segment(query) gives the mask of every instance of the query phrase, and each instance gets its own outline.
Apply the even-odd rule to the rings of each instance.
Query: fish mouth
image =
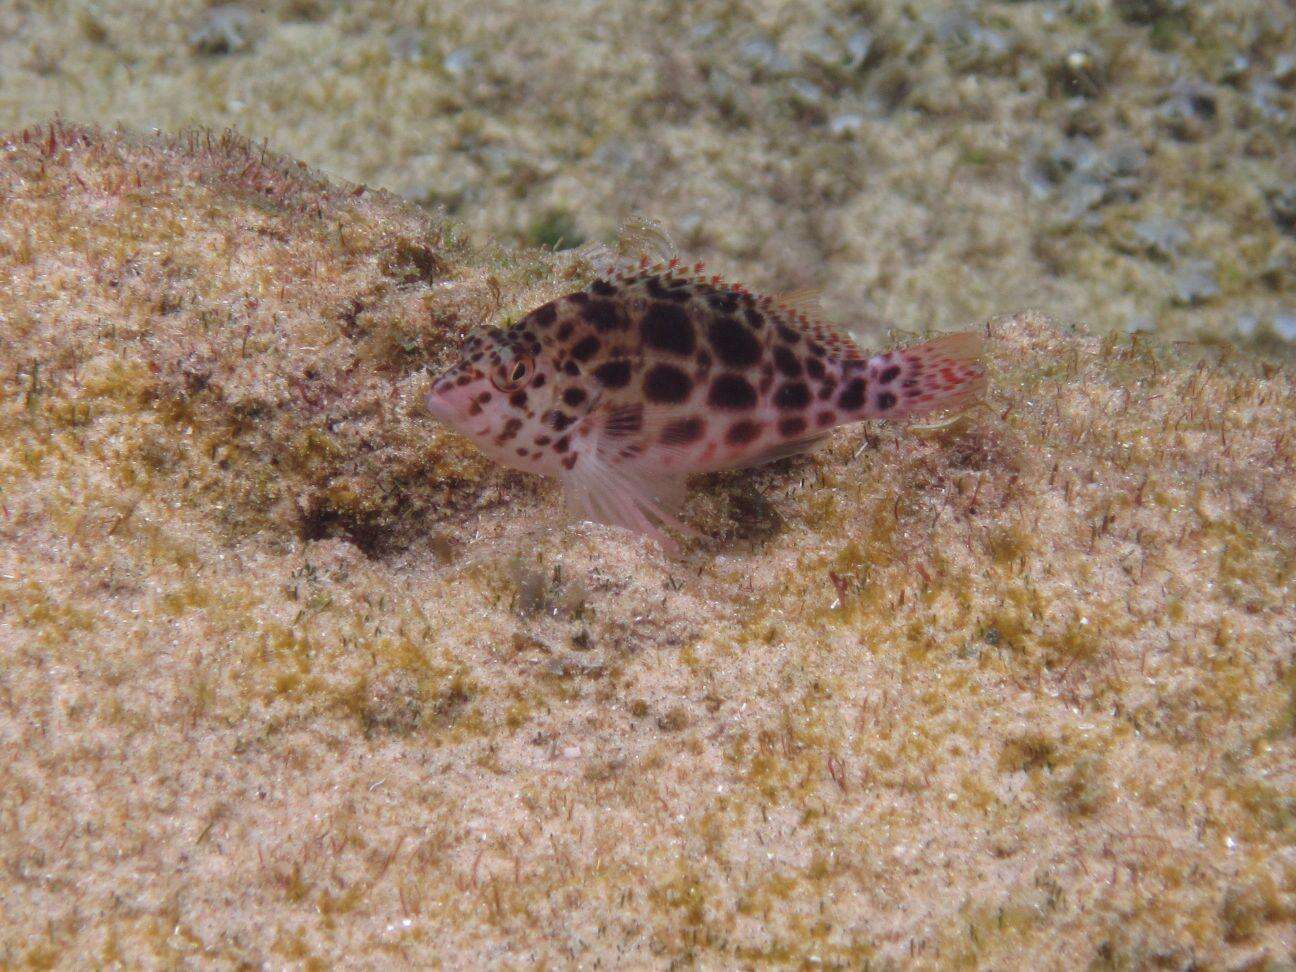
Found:
[[[433,390],[425,396],[424,403],[427,410],[432,416],[440,421],[450,425],[456,425],[456,410],[446,399]]]

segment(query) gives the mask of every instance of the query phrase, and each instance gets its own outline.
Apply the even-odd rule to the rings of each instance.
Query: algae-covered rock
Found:
[[[544,965],[1140,967],[1278,965],[1296,950],[1296,678],[1291,647],[1296,636],[1296,378],[1281,364],[1135,335],[1102,337],[1028,313],[983,322],[993,380],[985,406],[947,423],[843,429],[817,455],[700,482],[685,515],[704,535],[676,559],[618,531],[566,522],[546,485],[497,470],[420,412],[418,389],[470,325],[504,321],[588,278],[580,256],[468,246],[457,226],[385,193],[336,183],[232,135],[132,136],[54,123],[0,139],[0,572],[0,966]],[[998,58],[998,42],[958,25],[944,43]]]

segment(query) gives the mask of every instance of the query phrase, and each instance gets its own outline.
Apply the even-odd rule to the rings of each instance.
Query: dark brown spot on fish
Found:
[[[842,391],[837,401],[838,407],[848,410],[855,410],[863,406],[866,398],[867,382],[862,378],[855,378],[850,381]]]
[[[615,360],[604,363],[594,370],[593,375],[603,386],[613,389],[621,388],[629,383],[631,376],[631,366],[628,360]]]
[[[611,296],[617,293],[617,287],[611,283],[603,280],[597,280],[589,287],[592,292],[601,296]]]
[[[766,321],[763,315],[754,307],[749,306],[744,309],[744,316],[749,326],[754,330],[760,330],[765,326]]]
[[[529,315],[534,322],[541,328],[546,328],[550,326],[555,322],[557,315],[557,310],[554,302],[550,302],[536,309]]]
[[[569,436],[565,435],[554,442],[553,446],[553,450],[559,454],[566,453],[570,446],[570,440]]]
[[[877,397],[877,407],[879,411],[884,411],[888,410],[894,406],[896,402],[896,396],[890,392],[882,392]]]
[[[807,422],[803,417],[797,416],[789,416],[780,420],[778,424],[778,430],[780,434],[786,437],[794,437],[805,431],[807,427]]]
[[[731,445],[745,445],[756,439],[762,431],[762,427],[760,423],[744,420],[731,425],[726,434],[726,441]]]
[[[818,393],[818,399],[822,401],[826,401],[831,398],[835,392],[837,387],[837,383],[831,379],[824,382],[820,387]]]
[[[597,353],[601,344],[597,337],[590,335],[583,339],[574,346],[571,352],[572,357],[578,361],[587,361]]]
[[[591,299],[589,294],[582,291],[569,294],[565,299],[570,303],[579,307],[584,305]]]
[[[532,386],[537,389],[543,387],[546,382],[546,376],[542,373],[537,373],[533,379]]]
[[[469,416],[475,416],[482,413],[482,405],[476,401],[472,401],[469,406],[468,411]]]
[[[707,295],[707,302],[710,307],[715,310],[727,314],[731,313],[737,308],[737,300],[734,294],[728,293],[715,292]]]
[[[526,390],[520,390],[515,392],[511,395],[509,400],[511,405],[516,408],[522,409],[527,405],[528,397]]]
[[[817,424],[821,427],[825,427],[830,425],[834,422],[836,415],[834,411],[826,410],[818,413],[816,417]]]
[[[574,325],[568,321],[560,327],[556,333],[557,340],[562,341],[567,341],[572,335],[574,329]]]
[[[774,397],[774,404],[780,409],[798,409],[805,408],[809,403],[811,399],[809,388],[804,382],[790,382],[780,386]]]
[[[573,469],[579,457],[578,454],[573,453],[561,460],[561,464],[565,469],[569,470]]]
[[[801,333],[783,323],[777,324],[777,331],[781,339],[789,345],[793,345],[799,343],[801,339]]]
[[[708,397],[709,404],[718,408],[734,410],[745,410],[755,406],[757,398],[756,391],[748,380],[739,374],[724,373],[713,379]]]
[[[664,427],[661,437],[662,443],[670,445],[685,445],[698,441],[702,436],[705,430],[705,423],[697,416],[673,421]]]
[[[584,390],[578,387],[570,387],[563,392],[563,403],[570,407],[577,407],[585,401],[587,396]]]
[[[899,375],[901,370],[898,365],[892,365],[881,372],[879,376],[880,383],[884,384],[888,384],[896,379]]]
[[[563,367],[564,372],[570,376],[578,376],[580,373],[579,365],[573,360],[568,360]]]
[[[546,435],[538,436],[534,441],[534,445],[541,447],[549,445],[551,441],[550,437]]]
[[[648,371],[644,378],[644,394],[650,401],[665,403],[678,403],[686,399],[691,391],[693,384],[690,378],[681,370],[671,365],[659,364]]]
[[[810,354],[816,357],[823,357],[826,352],[823,345],[814,341],[810,341],[807,347]]]
[[[554,409],[549,412],[547,416],[547,424],[556,431],[560,432],[565,429],[573,423],[574,419],[570,416],[558,409]]]
[[[762,349],[760,343],[749,329],[732,317],[721,317],[712,321],[707,332],[711,347],[721,362],[729,366],[740,368],[751,366],[760,360]]]
[[[677,306],[656,302],[651,304],[645,314],[641,324],[641,331],[644,344],[651,348],[685,356],[693,354],[696,344],[696,339],[693,326],[685,312]]]
[[[655,298],[680,302],[689,300],[689,294],[686,283],[682,281],[672,281],[670,290],[661,277],[654,276],[648,278],[646,283],[649,294]]]
[[[625,328],[627,322],[619,307],[615,302],[606,300],[594,300],[589,303],[584,312],[584,318],[595,326],[599,331],[604,332]]]
[[[797,355],[784,344],[776,344],[773,349],[773,361],[780,373],[789,378],[795,378],[800,376],[802,369],[801,363]]]

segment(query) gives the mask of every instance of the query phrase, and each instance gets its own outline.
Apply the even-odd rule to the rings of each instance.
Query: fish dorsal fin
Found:
[[[836,356],[843,360],[864,361],[868,360],[870,354],[860,346],[850,332],[839,326],[817,319],[808,319],[808,333],[818,342],[826,346]]]
[[[865,361],[869,356],[845,328],[828,322],[772,297],[760,297],[759,302],[763,310],[781,324],[804,335],[829,349],[835,357],[845,360]]]
[[[856,342],[846,329],[827,322],[809,310],[817,311],[818,290],[807,288],[771,295],[755,294],[742,284],[725,280],[720,274],[707,274],[705,266],[701,261],[688,266],[675,259],[653,265],[642,259],[640,267],[628,280],[640,279],[651,276],[662,276],[675,280],[683,280],[706,287],[751,296],[761,310],[789,328],[799,331],[826,347],[839,357],[850,360],[865,360],[869,356]]]
[[[822,312],[821,304],[822,292],[819,288],[806,287],[777,292],[772,295],[774,303],[793,313],[800,313],[810,316],[816,316]]]
[[[630,285],[652,278],[662,279],[668,284],[683,282],[705,288],[746,295],[766,314],[784,326],[798,331],[826,347],[836,356],[849,360],[865,360],[869,356],[855,341],[848,331],[806,312],[806,308],[816,308],[818,291],[806,288],[775,295],[756,295],[742,284],[726,280],[720,274],[708,274],[702,261],[687,265],[679,259],[655,260],[645,252],[635,261],[617,260],[615,265],[610,265],[603,279],[619,285]]]
[[[825,345],[844,358],[851,360],[865,360],[869,355],[859,345],[851,329],[823,320],[821,302],[822,292],[816,288],[801,288],[772,295],[772,302],[776,310],[786,316],[789,325],[807,334],[820,343]]]

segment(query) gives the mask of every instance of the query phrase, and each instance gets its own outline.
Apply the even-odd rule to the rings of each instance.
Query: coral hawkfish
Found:
[[[756,465],[811,449],[836,427],[861,420],[909,418],[970,405],[985,387],[977,334],[953,333],[910,347],[870,356],[843,332],[773,297],[762,296],[673,262],[609,272],[582,290],[543,304],[506,329],[477,328],[464,340],[458,361],[436,379],[425,401],[432,414],[467,436],[488,455],[512,468],[558,477],[577,514],[658,538],[669,546],[663,527],[689,533],[675,516],[687,475]]]

